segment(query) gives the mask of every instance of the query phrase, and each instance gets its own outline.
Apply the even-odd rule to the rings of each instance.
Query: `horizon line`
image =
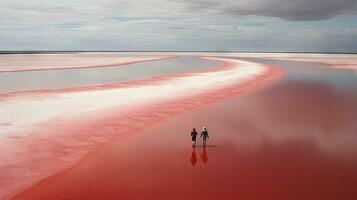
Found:
[[[245,51],[223,50],[219,51],[209,50],[150,50],[146,51],[142,50],[0,50],[0,54],[16,54],[47,53],[66,53],[97,52],[149,52],[195,52],[193,53],[199,52],[210,53],[208,52],[229,53],[313,53],[320,54],[318,53],[329,54],[357,54],[357,52],[339,52],[317,51]]]

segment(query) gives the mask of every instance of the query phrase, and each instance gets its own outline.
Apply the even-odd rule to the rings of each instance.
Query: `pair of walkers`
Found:
[[[201,131],[201,133],[200,137],[203,138],[203,145],[205,148],[206,144],[206,141],[209,137],[208,132],[206,127],[203,127]],[[195,147],[196,145],[196,141],[198,133],[197,132],[195,128],[193,128],[193,130],[191,132],[192,142],[192,146]]]

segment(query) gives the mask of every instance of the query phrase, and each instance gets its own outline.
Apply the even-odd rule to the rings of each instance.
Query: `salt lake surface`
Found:
[[[354,187],[357,183],[357,122],[357,71],[349,69],[333,69],[327,64],[305,61],[280,60],[255,57],[233,57],[222,53],[221,57],[258,63],[283,70],[283,74],[264,87],[253,89],[244,95],[224,94],[228,97],[209,104],[197,104],[191,109],[166,118],[157,124],[138,131],[131,137],[120,138],[97,151],[89,153],[84,160],[75,166],[56,175],[42,180],[16,195],[13,199],[22,199],[101,198],[134,197],[140,199],[196,199],[204,197],[206,199],[296,199],[357,199],[357,193]],[[82,69],[39,72],[34,85],[17,87],[3,86],[3,92],[74,87],[147,78],[158,75],[162,76],[174,73],[206,69],[223,65],[218,61],[210,61],[191,56],[180,57],[110,68]],[[193,127],[207,126],[210,133],[209,146],[204,150],[200,145],[196,150],[190,147],[189,131]],[[158,109],[153,113],[135,118],[132,114],[127,122],[140,124],[154,116],[166,114],[180,109],[181,103],[172,105],[160,104],[169,108],[163,112]],[[117,125],[113,122],[107,122],[105,132],[122,128],[122,124]],[[52,80],[43,79],[49,84],[41,87],[41,80],[45,73],[53,73]],[[17,80],[15,73],[8,73],[3,76],[14,77],[6,83]],[[31,80],[33,72],[20,72]],[[70,75],[72,71],[76,73],[71,79]],[[70,84],[61,84],[63,79]],[[192,102],[199,102],[196,98],[192,98]],[[185,101],[185,106],[189,105],[191,101]],[[3,187],[0,180],[0,192]],[[161,188],[160,192],[154,188]]]
[[[190,71],[210,68],[219,66],[218,62],[210,60],[201,59],[197,57],[189,56],[184,56],[177,58],[169,58],[157,61],[150,61],[126,65],[107,67],[72,69],[45,70],[33,71],[4,72],[0,72],[0,93],[6,93],[23,91],[38,90],[57,89],[96,85],[101,84],[134,80],[166,75],[170,74]]]

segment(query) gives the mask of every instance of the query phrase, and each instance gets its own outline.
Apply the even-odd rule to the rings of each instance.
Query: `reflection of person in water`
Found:
[[[203,164],[203,166],[205,166],[208,160],[208,156],[207,153],[206,148],[203,148],[203,149],[202,153],[200,157],[201,157],[201,160]]]
[[[196,149],[194,148],[192,148],[191,160],[190,158],[190,160],[193,167],[196,165],[197,161],[196,153]]]
[[[192,142],[192,146],[195,147],[196,145],[196,138],[198,134],[195,128],[193,128],[193,130],[191,132]]]
[[[209,137],[208,132],[206,127],[203,127],[201,133],[200,137],[204,138],[203,139],[203,144],[205,148],[206,145],[206,141]]]

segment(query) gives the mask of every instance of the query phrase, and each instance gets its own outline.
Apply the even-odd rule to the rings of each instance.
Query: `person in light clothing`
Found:
[[[209,137],[208,132],[206,127],[203,127],[201,133],[200,137],[204,138],[203,139],[203,144],[205,148],[206,145],[206,141]]]

